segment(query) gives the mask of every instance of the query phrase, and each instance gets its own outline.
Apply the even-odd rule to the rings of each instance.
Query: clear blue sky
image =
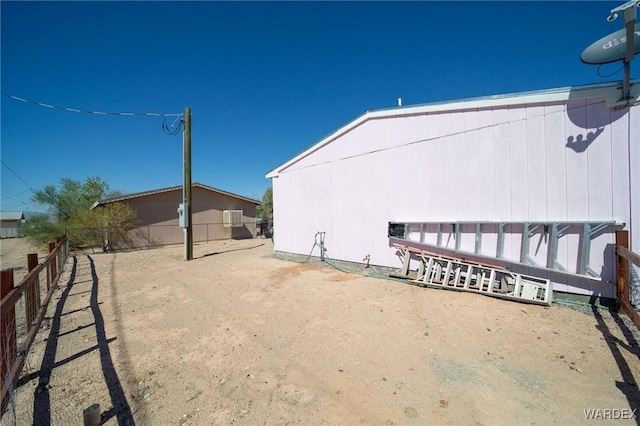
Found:
[[[598,67],[581,63],[579,57],[584,48],[600,37],[623,28],[622,18],[610,23],[605,18],[618,2],[305,2],[1,2],[1,92],[54,105],[94,111],[182,113],[187,106],[192,108],[192,180],[249,197],[260,198],[270,183],[263,175],[366,111],[396,106],[399,96],[405,105],[602,82],[623,79],[622,71],[607,78],[598,76]],[[58,183],[62,176],[82,181],[91,176],[100,176],[112,189],[129,193],[182,184],[182,136],[165,136],[160,117],[101,116],[50,109],[1,97],[1,210],[39,210],[30,204],[31,190]],[[614,72],[621,64],[603,66],[602,74]],[[639,76],[640,61],[635,61],[632,76]]]

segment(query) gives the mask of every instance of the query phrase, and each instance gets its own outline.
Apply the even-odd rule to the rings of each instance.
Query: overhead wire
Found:
[[[143,116],[162,117],[162,122],[161,127],[164,133],[171,136],[179,134],[183,126],[184,121],[182,113],[169,113],[147,112],[111,112],[88,110],[79,109],[56,105],[49,104],[16,96],[8,93],[0,92],[1,95],[10,99],[51,109],[55,109],[70,112],[107,116]],[[12,168],[7,165],[4,161],[0,160],[5,167],[12,173],[35,194],[36,190],[23,180]],[[168,125],[167,117],[176,117],[172,124]],[[54,206],[57,206],[59,211],[64,212],[57,205],[56,200],[52,200]],[[22,193],[3,198],[6,199],[16,197]]]
[[[101,111],[85,110],[49,104],[33,100],[23,98],[13,95],[5,93],[0,94],[11,99],[52,109],[56,109],[71,112],[99,115],[128,116],[145,116],[168,117],[172,117],[176,116],[180,117],[183,113],[169,113],[147,112],[107,112]]]
[[[10,167],[2,160],[0,158],[0,163],[1,163],[13,174],[24,184],[32,191],[36,191],[27,183]]]
[[[163,116],[162,129],[164,133],[170,136],[173,136],[179,134],[182,128],[183,122],[181,116],[177,117],[171,125],[168,125],[168,123],[166,119],[166,116]],[[177,127],[176,125],[177,122]]]
[[[33,192],[29,189],[27,190],[25,190],[16,194],[11,195],[2,197],[2,201],[12,199],[17,197],[28,192]]]
[[[9,189],[4,179],[2,181],[0,186],[2,190],[1,202],[3,210],[15,210],[16,208],[9,209],[7,206],[7,201],[12,200],[9,204],[11,206],[19,206],[21,202],[23,204],[27,204],[28,199],[24,199],[24,194],[28,192],[34,193],[34,189],[25,181],[9,166],[2,160],[0,159],[1,164],[5,167],[25,185],[30,189],[17,193],[13,193],[17,190],[15,188]],[[6,195],[7,191],[14,194]]]
[[[29,188],[34,195],[37,191],[31,186],[14,171],[9,165],[4,162],[4,160],[0,159],[0,163],[3,165],[14,175],[25,185]],[[69,212],[66,211],[60,207],[58,201],[44,191],[40,192],[43,194],[49,195],[52,205],[57,209],[59,213],[63,213],[68,216],[70,216]]]
[[[181,132],[183,121],[182,119],[183,113],[170,113],[148,112],[111,112],[88,110],[49,104],[43,102],[32,100],[1,92],[0,93],[1,95],[14,100],[47,108],[60,110],[70,112],[81,113],[105,116],[141,116],[162,117],[162,123],[161,127],[164,133],[170,136],[175,136]],[[170,126],[167,121],[167,117],[177,117]]]

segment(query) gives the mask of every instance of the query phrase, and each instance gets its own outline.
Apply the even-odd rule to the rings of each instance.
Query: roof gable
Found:
[[[285,169],[339,138],[353,129],[372,119],[398,117],[410,115],[477,109],[513,106],[547,102],[556,102],[595,98],[604,98],[609,102],[620,97],[620,82],[615,82],[603,83],[524,92],[480,97],[458,100],[398,107],[368,111],[325,137],[296,156],[266,174],[265,178],[275,178]],[[635,99],[632,103],[640,100],[640,80],[633,80],[632,92],[631,96]]]
[[[3,211],[1,212],[0,213],[0,220],[7,221],[12,221],[23,220],[25,219],[24,212],[20,211]]]
[[[178,190],[182,190],[183,186],[181,185],[141,192],[100,200],[98,201],[91,207],[92,209],[98,206],[142,197],[162,193]],[[261,205],[260,201],[256,200],[219,189],[196,182],[192,184],[192,188],[197,187],[207,190],[256,204],[257,205]]]

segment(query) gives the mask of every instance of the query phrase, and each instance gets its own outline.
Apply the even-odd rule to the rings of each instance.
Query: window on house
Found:
[[[223,227],[239,227],[243,226],[243,210],[223,210]]]

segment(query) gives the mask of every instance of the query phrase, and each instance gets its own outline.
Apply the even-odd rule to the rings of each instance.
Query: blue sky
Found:
[[[1,92],[54,105],[93,111],[183,113],[186,106],[192,109],[192,180],[259,200],[270,183],[263,175],[366,111],[397,106],[398,96],[406,105],[602,82],[623,79],[622,71],[606,78],[598,76],[598,67],[581,63],[579,57],[584,48],[605,35],[623,28],[622,19],[607,23],[608,12],[622,2],[259,2],[1,2]],[[182,184],[182,136],[165,136],[160,117],[101,116],[50,109],[1,97],[1,210],[42,210],[30,205],[31,190],[57,183],[64,177],[80,180],[99,175],[113,189],[129,193]],[[620,67],[620,63],[602,66],[601,74],[611,74]],[[632,77],[639,77],[640,63],[633,63]]]

